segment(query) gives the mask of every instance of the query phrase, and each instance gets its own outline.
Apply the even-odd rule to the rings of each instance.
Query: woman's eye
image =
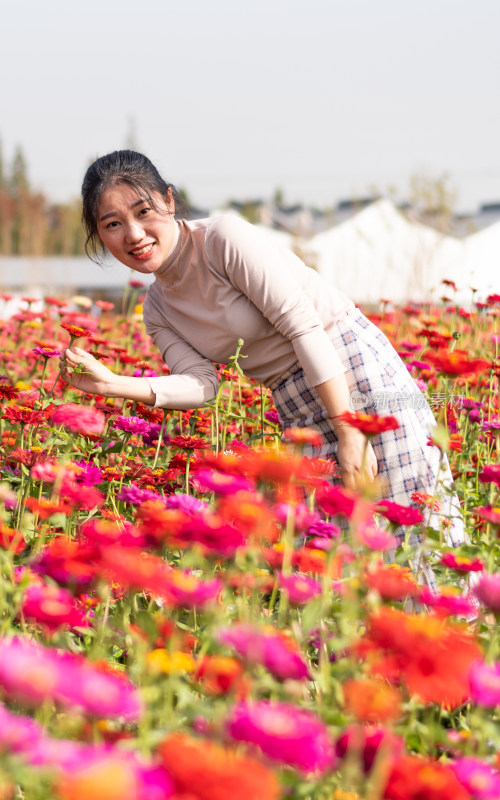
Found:
[[[146,215],[151,209],[148,207],[146,207],[140,210],[140,215]]]
[[[112,221],[108,223],[106,227],[108,229],[114,228],[119,223],[116,221]]]

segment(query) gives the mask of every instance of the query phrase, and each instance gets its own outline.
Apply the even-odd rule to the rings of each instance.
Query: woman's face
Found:
[[[103,244],[117,260],[136,271],[147,274],[156,272],[165,261],[169,253],[175,237],[176,227],[174,216],[174,202],[170,194],[165,198],[158,194],[154,195],[156,210],[131,187],[125,184],[116,184],[105,190],[100,199],[98,210],[98,234]]]

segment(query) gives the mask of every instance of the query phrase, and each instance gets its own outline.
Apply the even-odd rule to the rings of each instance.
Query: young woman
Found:
[[[226,363],[235,350],[237,340],[242,338],[245,373],[270,388],[283,426],[307,426],[321,431],[325,444],[310,454],[338,460],[344,485],[354,486],[363,467],[372,480],[378,473],[386,498],[408,506],[415,491],[434,493],[437,484],[443,488],[442,515],[449,517],[449,542],[457,546],[463,539],[463,527],[457,502],[450,490],[452,478],[437,449],[426,444],[435,419],[400,358],[382,333],[341,292],[327,285],[292,252],[276,248],[262,232],[237,217],[224,216],[192,221],[174,218],[179,206],[175,187],[164,181],[147,157],[125,149],[102,157],[89,167],[82,185],[83,215],[89,252],[96,256],[106,250],[131,270],[155,276],[144,303],[144,322],[172,374],[155,378],[135,378],[117,375],[76,346],[65,351],[63,377],[77,389],[110,397],[123,397],[162,407],[181,409],[197,408],[217,394],[217,379],[213,362]],[[351,397],[362,404],[362,410],[372,414],[382,402],[397,418],[401,427],[374,437],[363,462],[365,436],[339,418],[351,407]],[[71,371],[80,362],[86,372]]]

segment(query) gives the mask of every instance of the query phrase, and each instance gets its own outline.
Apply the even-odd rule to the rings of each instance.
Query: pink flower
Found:
[[[483,573],[480,578],[473,591],[477,598],[488,608],[496,612],[500,611],[500,573],[495,573],[491,574],[487,573]]]
[[[460,556],[458,556],[451,552],[447,552],[442,555],[440,561],[443,565],[461,572],[471,572],[482,571],[484,568],[484,563],[478,558],[471,558]]]
[[[209,469],[198,469],[196,473],[195,481],[202,492],[215,492],[216,494],[224,496],[234,494],[239,491],[251,491],[255,488],[252,482],[243,476],[232,475],[228,473],[224,473]]]
[[[120,416],[114,419],[112,424],[114,428],[131,434],[138,435],[146,434],[149,432],[150,424],[141,417],[135,416]]]
[[[359,542],[370,549],[383,551],[392,549],[398,547],[399,540],[387,531],[373,524],[367,523],[361,523],[356,529],[355,535]]]
[[[440,594],[436,594],[427,587],[421,589],[417,599],[423,604],[447,615],[457,615],[465,617],[469,617],[476,612],[476,607],[470,598],[463,595],[447,594],[444,592]]]
[[[500,487],[500,463],[495,465],[489,465],[485,466],[479,475],[479,481],[486,483],[494,483]],[[484,423],[483,428],[484,430]]]
[[[454,762],[451,766],[458,780],[471,795],[478,800],[497,800],[500,796],[500,776],[497,770],[490,765],[476,758],[470,757],[464,757]]]
[[[488,665],[483,662],[479,661],[473,664],[469,677],[472,701],[484,707],[494,707],[500,704],[500,662]]]
[[[322,587],[319,581],[306,575],[295,573],[288,575],[282,573],[278,573],[278,580],[281,588],[285,591],[289,598],[290,602],[294,605],[299,605],[307,603],[311,599],[321,594]]]
[[[294,505],[282,502],[275,505],[273,510],[279,523],[284,527],[288,524],[289,518],[293,520],[294,527],[296,531],[301,532],[310,527],[319,520],[319,515],[315,512],[311,512],[305,504],[301,503]]]
[[[245,539],[241,531],[225,522],[216,515],[206,516],[199,518],[190,518],[173,536],[171,540],[181,548],[189,547],[194,543],[198,543],[208,552],[226,557],[230,557],[234,555],[237,549],[245,544]]]
[[[376,512],[387,519],[390,522],[396,525],[415,525],[423,522],[423,515],[419,509],[411,506],[404,506],[386,499],[382,499],[376,506]]]
[[[0,706],[0,748],[2,752],[4,751],[16,753],[21,753],[41,739],[43,735],[43,728],[36,722],[29,717],[12,713],[2,706]]]
[[[103,671],[81,657],[68,653],[50,649],[27,639],[3,637],[0,641],[0,685],[9,697],[31,705],[38,705],[49,699],[65,707],[81,709],[85,713],[101,717],[111,716],[123,717],[130,721],[138,720],[142,711],[142,704],[136,690],[124,675]]]
[[[349,518],[352,514],[357,496],[353,491],[334,485],[333,486],[321,487],[317,493],[317,501],[319,506],[326,514],[331,515],[342,514]]]
[[[392,760],[403,752],[404,746],[402,739],[398,736],[377,725],[349,725],[340,735],[336,743],[336,753],[339,758],[354,757],[360,762],[365,773],[370,772],[372,768],[379,749],[383,747],[384,759]]]
[[[171,570],[167,575],[165,582],[164,596],[168,604],[186,608],[201,607],[215,601],[219,595],[223,587],[222,581],[216,579],[201,581],[192,574],[178,570]]]
[[[328,736],[327,728],[321,720],[309,712],[284,703],[273,703],[266,701],[251,703],[241,703],[234,707],[228,723],[228,730],[233,739],[250,743],[259,747],[264,754],[278,762],[292,766],[305,773],[320,773],[333,766],[334,758],[333,746]]]
[[[221,643],[233,648],[242,658],[250,664],[261,664],[280,680],[292,679],[299,680],[308,677],[309,673],[306,663],[290,639],[271,628],[264,628],[248,623],[240,623],[230,626],[219,628],[216,633],[216,639]]]
[[[27,588],[22,605],[22,613],[26,619],[33,620],[52,631],[65,626],[73,629],[79,627],[88,627],[89,623],[85,610],[78,605],[69,591],[50,585],[33,584]]]
[[[101,434],[104,429],[106,420],[104,414],[94,407],[73,403],[65,403],[56,408],[51,417],[51,421],[54,426],[62,426],[74,432],[85,434]]]
[[[61,355],[61,351],[59,350],[41,346],[36,346],[33,348],[33,352],[35,355],[39,355],[45,358],[52,358]]]

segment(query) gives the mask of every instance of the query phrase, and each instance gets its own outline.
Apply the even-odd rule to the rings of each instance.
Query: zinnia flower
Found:
[[[398,429],[401,425],[393,415],[387,415],[369,414],[362,412],[351,412],[347,411],[337,417],[352,427],[356,428],[369,437],[377,435],[387,431]]]
[[[192,798],[198,800],[227,800],[232,797],[241,800],[279,800],[281,793],[278,780],[270,770],[257,760],[211,742],[197,740],[183,733],[177,733],[168,737],[158,748],[165,766],[172,777],[179,797]]]
[[[101,434],[104,429],[106,421],[105,416],[102,412],[91,406],[86,406],[74,403],[68,403],[57,406],[51,417],[51,421],[54,426],[62,426],[74,432],[85,434]]]
[[[306,678],[309,673],[306,663],[298,651],[293,641],[271,628],[263,628],[247,623],[240,623],[235,625],[219,628],[216,632],[216,638],[220,643],[231,647],[249,664],[261,664],[280,680],[293,679],[298,680]]]
[[[135,435],[144,435],[149,433],[150,424],[142,418],[137,416],[120,416],[113,420],[112,425],[117,429]]]
[[[240,491],[251,491],[254,487],[251,481],[244,477],[207,469],[200,469],[196,471],[196,482],[199,488],[203,492],[213,492],[222,496],[235,494]]]
[[[473,591],[477,598],[488,608],[496,612],[500,612],[500,573],[495,573],[491,574],[483,572],[476,585],[474,586]]]
[[[320,773],[333,766],[334,754],[325,724],[317,717],[305,710],[300,710],[290,704],[263,701],[254,703],[241,702],[233,710],[227,725],[228,732],[236,741],[244,741],[258,746],[263,753],[274,760],[294,767],[305,773]]]
[[[478,800],[497,800],[500,796],[500,776],[497,770],[490,765],[476,758],[470,757],[465,757],[457,760],[452,764],[452,768],[458,780],[462,785],[472,796]]]
[[[415,756],[405,755],[397,759],[392,768],[389,777],[384,796],[385,800],[438,800],[471,800],[469,793],[458,780],[451,766]]]
[[[487,483],[492,482],[500,487],[500,463],[495,465],[489,465],[485,466],[479,475],[479,481]]]
[[[491,362],[484,359],[471,359],[468,352],[463,350],[455,349],[453,352],[442,350],[435,353],[431,351],[427,354],[427,358],[435,367],[440,372],[448,376],[453,377],[460,375],[468,375],[489,370]]]
[[[294,573],[287,575],[280,573],[278,575],[279,586],[285,591],[289,598],[290,602],[294,605],[303,605],[313,598],[321,594],[322,588],[320,581],[298,573]]]
[[[26,619],[33,620],[52,631],[65,626],[72,629],[80,627],[88,627],[89,623],[85,610],[78,605],[69,591],[54,586],[34,584],[27,588],[22,605],[22,613]]]
[[[470,673],[470,681],[471,699],[480,706],[493,708],[500,705],[500,661],[491,665],[486,664],[482,661],[478,661],[472,665]]]
[[[417,525],[423,521],[423,516],[419,509],[411,506],[404,506],[388,500],[383,499],[376,505],[376,512],[392,523],[399,526],[404,525]]]
[[[49,699],[66,707],[82,709],[86,713],[96,716],[120,716],[132,721],[141,717],[142,703],[135,689],[123,674],[104,672],[81,657],[68,653],[50,649],[26,639],[5,637],[0,640],[0,685],[9,697],[31,705],[38,705]]]
[[[459,572],[481,572],[484,568],[484,564],[482,560],[478,558],[472,558],[456,555],[450,551],[441,555],[440,563]]]

